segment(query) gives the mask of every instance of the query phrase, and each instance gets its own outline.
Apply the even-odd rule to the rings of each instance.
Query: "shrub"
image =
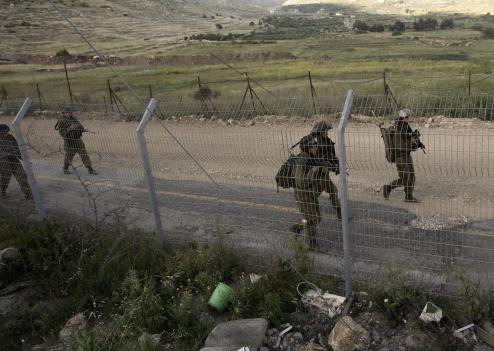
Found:
[[[215,25],[217,29],[221,30],[222,28],[223,30],[223,26],[221,24],[217,23]]]
[[[353,29],[354,29],[359,32],[364,32],[369,30],[369,27],[366,22],[365,22],[358,20],[353,24]]]
[[[438,23],[436,19],[429,17],[425,19],[421,18],[413,23],[413,27],[415,31],[431,31],[436,29],[438,25]]]
[[[59,57],[67,57],[72,55],[64,48],[63,48],[61,49],[56,52],[56,56]]]
[[[390,26],[390,31],[395,32],[400,32],[400,34],[406,30],[406,26],[405,23],[398,20],[394,22],[394,24]]]
[[[443,29],[451,29],[455,27],[455,23],[454,23],[453,19],[444,19],[440,24],[440,28]]]
[[[482,32],[485,38],[492,39],[494,39],[494,27],[486,27],[482,29]]]
[[[373,25],[369,28],[370,33],[371,32],[384,32],[385,29],[383,24],[375,24]]]

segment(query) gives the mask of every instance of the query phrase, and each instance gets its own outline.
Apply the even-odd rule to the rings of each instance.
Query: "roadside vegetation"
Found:
[[[88,323],[76,333],[72,348],[79,351],[110,350],[195,350],[201,347],[206,337],[216,323],[234,318],[263,317],[274,327],[293,320],[304,308],[297,290],[298,282],[311,281],[325,291],[341,294],[342,282],[333,277],[316,274],[311,256],[305,244],[298,240],[293,241],[294,258],[290,260],[275,259],[259,267],[245,267],[235,251],[227,247],[220,241],[212,245],[204,246],[191,243],[173,244],[161,250],[158,238],[150,233],[130,231],[123,228],[102,228],[98,231],[79,225],[49,222],[37,223],[18,222],[2,217],[0,221],[0,250],[10,247],[17,248],[19,257],[1,263],[0,295],[11,303],[4,306],[0,319],[0,349],[28,349],[37,343],[47,347],[58,343],[58,333],[68,319],[81,312]],[[494,310],[494,298],[485,294],[459,270],[451,271],[457,283],[454,299],[427,295],[425,291],[410,285],[411,277],[404,271],[388,268],[375,281],[362,284],[356,288],[368,291],[371,299],[377,302],[378,310],[385,315],[390,327],[417,318],[426,301],[434,301],[442,307],[447,317],[447,323],[440,328],[430,330],[447,350],[462,349],[456,340],[451,337],[451,327],[490,318]],[[207,306],[207,301],[218,282],[225,282],[234,288],[233,302],[225,313],[214,312]],[[262,277],[255,283],[250,283],[249,272],[257,272]],[[146,344],[150,341],[141,336],[158,335],[158,343]]]

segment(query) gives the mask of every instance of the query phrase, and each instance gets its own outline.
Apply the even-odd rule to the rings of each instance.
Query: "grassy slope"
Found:
[[[431,32],[405,32],[402,36],[394,37],[388,32],[360,34],[350,32],[318,34],[306,39],[282,40],[267,44],[233,44],[229,42],[207,43],[176,41],[166,42],[156,28],[147,37],[143,33],[158,22],[156,8],[144,6],[137,11],[136,1],[124,0],[112,11],[103,8],[109,1],[98,0],[89,2],[89,8],[81,8],[88,17],[75,17],[73,7],[72,18],[87,32],[104,53],[118,55],[143,55],[147,54],[182,55],[287,52],[297,56],[297,60],[236,62],[229,62],[241,71],[248,71],[254,79],[262,82],[269,89],[283,96],[309,94],[307,78],[292,79],[305,75],[311,70],[319,95],[343,93],[349,86],[363,93],[382,93],[382,81],[360,84],[354,80],[378,78],[387,69],[391,86],[397,94],[419,93],[432,94],[445,93],[444,89],[454,89],[448,93],[466,91],[467,70],[472,70],[474,81],[492,72],[494,41],[482,38],[480,32],[467,29],[476,19],[466,22],[465,28]],[[209,85],[226,99],[240,100],[245,88],[242,77],[218,62],[189,66],[179,65],[118,67],[118,69],[143,97],[148,96],[148,85],[152,85],[154,96],[192,97],[198,75],[204,83],[213,81],[238,80]],[[11,97],[35,96],[34,84],[38,82],[46,100],[66,100],[67,96],[63,66],[0,65],[0,77]],[[44,35],[39,29],[22,26],[10,27],[25,34],[10,40],[8,51],[21,52],[53,53],[64,45],[70,52],[91,53],[80,38],[61,28],[65,26],[47,6],[39,5],[38,14],[26,9],[31,15],[30,23],[40,22],[50,11],[57,20],[51,19],[51,31],[59,27],[58,41],[41,40]],[[107,68],[87,68],[69,66],[72,88],[82,102],[101,103],[107,91],[106,79],[115,77]],[[183,18],[180,25],[193,24],[186,34],[203,27],[209,30],[218,19],[203,19],[195,6],[196,15],[187,21]],[[474,85],[474,92],[492,91],[494,81],[494,77]],[[245,21],[223,15],[221,21],[240,21],[235,30],[241,31],[249,27]],[[20,14],[8,19],[9,23],[19,23]],[[135,24],[121,26],[117,25],[121,19]],[[178,25],[178,20],[161,25],[166,26]],[[121,90],[120,95],[125,99],[131,95]],[[261,89],[256,90],[261,97],[268,96]],[[187,6],[182,7],[182,13],[191,13]],[[106,16],[108,21],[101,25],[99,19]],[[40,41],[22,41],[30,36]],[[129,17],[121,17],[122,13],[129,13]],[[157,2],[147,1],[148,6]],[[115,85],[121,85],[114,79]],[[147,18],[152,13],[156,16]],[[430,79],[437,76],[444,78]]]

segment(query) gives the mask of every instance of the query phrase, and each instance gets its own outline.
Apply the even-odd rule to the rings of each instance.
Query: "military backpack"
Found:
[[[396,150],[395,139],[396,129],[393,125],[387,128],[380,126],[381,135],[383,139],[385,147],[385,156],[387,161],[393,164],[396,160]]]
[[[295,187],[295,181],[294,170],[296,161],[298,156],[292,154],[282,165],[278,171],[275,177],[276,184],[279,191],[279,187],[287,189]]]

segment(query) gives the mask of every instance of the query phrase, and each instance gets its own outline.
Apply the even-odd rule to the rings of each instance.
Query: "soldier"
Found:
[[[321,166],[323,167],[319,173],[321,178],[322,190],[328,192],[332,206],[336,209],[338,218],[341,219],[341,207],[338,198],[338,192],[337,188],[331,180],[330,175],[330,171],[334,172],[337,176],[339,173],[339,161],[336,155],[335,144],[328,136],[328,131],[333,128],[330,123],[325,121],[319,121],[314,126],[310,134],[315,137],[317,142],[318,148],[315,160],[315,165]]]
[[[27,178],[25,171],[20,161],[22,159],[18,145],[15,137],[9,134],[10,128],[4,124],[0,124],[0,198],[4,199],[8,198],[6,192],[12,175],[14,176],[25,196],[25,200],[31,200],[33,197]]]
[[[93,169],[91,161],[87,153],[85,145],[81,138],[83,133],[87,131],[77,119],[73,115],[71,107],[65,107],[62,112],[63,118],[58,120],[55,126],[55,128],[63,138],[64,142],[64,149],[65,155],[63,167],[63,172],[66,174],[70,174],[69,167],[72,163],[75,154],[79,154],[85,167],[88,169],[89,174],[95,175],[99,174]]]
[[[388,199],[391,191],[398,187],[404,187],[405,197],[405,201],[408,202],[418,203],[420,201],[413,196],[413,191],[415,183],[415,174],[411,152],[416,150],[419,148],[425,148],[421,141],[419,139],[419,134],[417,130],[413,131],[412,130],[409,124],[409,118],[412,112],[408,109],[399,110],[398,117],[395,121],[394,126],[395,131],[393,136],[393,140],[395,156],[395,161],[399,178],[394,180],[389,184],[383,186],[383,195],[385,199]]]
[[[317,139],[311,135],[306,135],[300,142],[301,153],[298,155],[294,165],[295,189],[295,198],[299,209],[303,217],[301,222],[290,227],[291,231],[298,234],[304,231],[309,241],[309,245],[311,249],[317,248],[316,234],[317,230],[317,225],[321,220],[319,204],[318,199],[322,191],[319,174],[322,167],[313,165],[318,150]]]

